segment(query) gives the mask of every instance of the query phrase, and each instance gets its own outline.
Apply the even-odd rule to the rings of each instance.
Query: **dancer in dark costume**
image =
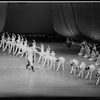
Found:
[[[33,72],[35,72],[34,69],[33,65],[34,61],[34,55],[31,57],[30,55],[30,59],[28,56],[27,62],[28,64],[27,63],[26,68],[27,70],[30,65],[31,67]]]
[[[65,44],[68,46],[68,47],[70,51],[70,48],[72,44],[71,40],[70,42],[68,37],[67,40]]]
[[[34,66],[33,68],[34,62],[34,52],[37,52],[35,51],[30,47],[28,47],[27,50],[17,53],[19,54],[26,53],[26,57],[28,64],[26,65],[26,69],[30,66],[31,66],[33,73],[34,71]]]

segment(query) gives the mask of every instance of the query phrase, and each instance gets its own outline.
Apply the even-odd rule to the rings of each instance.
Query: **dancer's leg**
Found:
[[[85,78],[85,79],[88,78],[88,77],[90,73],[90,72],[89,70]]]
[[[51,60],[49,61],[51,61],[49,69],[51,69],[53,65],[53,61]]]
[[[6,42],[6,45],[3,49],[4,52],[7,48],[8,44]]]
[[[93,71],[91,71],[90,76],[90,80],[92,77],[92,75]]]
[[[56,71],[58,71],[61,65],[60,61],[59,63],[58,61],[58,67]]]
[[[37,63],[37,65],[40,61],[42,57],[41,54]]]
[[[100,78],[99,76],[96,83],[96,87],[98,85]]]
[[[43,68],[44,66],[45,65],[47,60],[45,59],[42,66]]]
[[[70,73],[71,75],[74,69],[73,67],[75,66],[72,66]]]
[[[29,60],[27,60],[28,64],[27,63],[26,68],[27,70],[28,66],[30,66],[30,64]]]

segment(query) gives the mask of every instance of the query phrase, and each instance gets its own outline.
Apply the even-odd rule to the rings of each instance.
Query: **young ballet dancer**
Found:
[[[79,61],[77,59],[73,59],[71,60],[70,61],[70,66],[72,67],[70,73],[71,75],[74,71],[74,74],[76,74],[76,70],[79,65]]]
[[[81,64],[76,68],[80,70],[78,75],[76,76],[79,77],[79,76],[83,77],[83,73],[86,67],[86,63],[85,62],[81,62]]]
[[[7,38],[5,48],[3,50],[4,52],[7,48],[8,46],[8,51],[10,54],[11,42],[11,38],[9,34],[7,32]]]
[[[26,53],[27,57],[26,55],[27,59],[26,57],[27,63],[26,68],[27,70],[29,66],[31,66],[33,73],[34,71],[34,52],[31,47],[28,47],[26,51],[22,51],[22,53],[20,50],[19,54]]]
[[[21,41],[21,38],[19,34],[17,34],[16,46],[15,44],[16,48],[14,52],[14,55],[17,54],[18,49]]]
[[[92,49],[91,58],[90,56],[89,61],[93,61],[96,60],[97,55],[97,51],[93,50]]]
[[[86,50],[84,57],[85,58],[89,58],[90,57],[90,53],[91,51],[89,45],[86,45],[85,48],[85,52]]]
[[[83,56],[84,54],[85,49],[85,45],[82,45],[79,53],[78,54],[79,56]]]
[[[17,52],[16,56],[18,56],[19,52],[23,50],[22,49],[24,42],[24,38],[22,36],[20,43],[18,43],[17,48],[18,52]]]
[[[96,76],[97,76],[96,87],[98,85],[100,78],[100,67],[97,71]]]
[[[93,72],[96,68],[97,67],[93,64],[88,65],[90,66],[86,66],[85,70],[88,70],[87,74],[85,78],[86,79],[89,77],[90,80],[92,78],[92,74]],[[89,76],[90,74],[90,78]]]
[[[4,52],[4,50],[6,42],[5,33],[4,30],[1,36],[0,46]]]
[[[63,71],[64,71],[65,59],[64,57],[59,57],[57,61],[57,63],[58,67],[56,71],[58,71],[61,66],[62,66]]]
[[[22,44],[22,49],[20,50],[24,51],[27,51],[27,49],[29,46],[26,38],[23,45]],[[24,55],[25,54],[25,60],[27,57],[26,53],[24,53],[20,56],[21,59]]]
[[[36,62],[36,53],[37,51],[36,46],[36,42],[33,38],[32,48],[34,52],[33,51],[34,57],[34,62]]]
[[[16,36],[13,32],[11,40],[11,44],[10,51],[9,50],[10,54],[13,49],[13,54],[14,56],[15,44],[16,46],[15,39],[16,41]]]
[[[39,58],[37,62],[37,65],[42,59],[42,64],[43,64],[45,52],[44,50],[44,46],[41,42],[41,48],[40,49],[41,51],[39,53]]]
[[[53,67],[55,70],[55,66],[57,59],[55,56],[55,52],[52,50],[50,54],[50,57],[49,58],[51,63],[49,69],[51,69]]]
[[[43,68],[47,61],[47,65],[49,69],[49,63],[50,51],[50,47],[48,46],[44,55],[44,60],[42,66]]]

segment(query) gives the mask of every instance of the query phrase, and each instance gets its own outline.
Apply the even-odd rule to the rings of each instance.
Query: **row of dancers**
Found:
[[[36,42],[33,38],[33,42],[31,47],[30,45],[29,47],[28,40],[22,36],[18,34],[17,37],[14,33],[10,36],[6,31],[5,33],[4,30],[1,36],[0,46],[4,52],[7,48],[9,53],[9,55],[12,51],[14,56],[15,55],[18,56],[19,54],[21,59],[25,54],[25,58],[27,61],[26,69],[30,66],[31,66],[33,73],[34,71],[34,65],[36,62],[37,55],[39,55],[39,60],[38,58],[37,64],[39,64],[42,59],[42,66],[43,68],[46,64],[46,62],[48,67],[50,70],[53,66],[54,70],[56,68],[56,64],[57,62],[57,67],[56,71],[58,71],[61,65],[64,72],[64,68],[65,58],[63,57],[58,57],[58,59],[55,55],[55,54],[54,50],[51,50],[49,45],[45,51],[44,46],[41,42],[41,46],[39,47],[36,46]],[[40,49],[40,53],[39,51],[38,49]]]
[[[70,62],[73,62],[74,60],[75,64],[74,62],[75,66],[74,67],[76,66],[76,68],[74,68],[73,67],[70,73],[72,73],[73,70],[76,75],[75,71],[76,73],[76,69],[80,69],[80,71],[77,77],[81,76],[82,78],[83,76],[83,72],[84,70],[88,70],[88,72],[85,78],[85,79],[88,78],[89,74],[90,75],[90,79],[91,79],[93,71],[97,70],[95,71],[97,71],[96,76],[98,77],[97,80],[96,85],[98,85],[100,78],[100,67],[99,69],[100,61],[100,52],[98,48],[98,46],[95,42],[95,44],[87,42],[88,41],[83,41],[80,45],[81,47],[80,52],[78,54],[79,56],[83,56],[84,58],[88,58],[89,61],[97,61],[95,63],[88,66],[87,67],[85,62],[81,62],[81,63],[79,66],[79,61],[75,59],[74,59]]]
[[[47,62],[48,69],[54,68],[57,72],[61,66],[63,71],[64,71],[65,59],[64,57],[56,57],[54,50],[51,50],[50,46],[47,47],[45,51],[45,49],[43,44],[41,42],[41,46],[39,48],[36,44],[36,41],[34,40],[33,39],[32,46],[29,46],[28,44],[28,40],[22,36],[18,34],[17,36],[13,33],[11,37],[7,32],[3,32],[1,36],[0,46],[4,52],[7,48],[9,53],[13,52],[13,56],[14,55],[18,56],[19,54],[21,59],[25,54],[25,58],[27,61],[26,70],[30,65],[31,67],[33,72],[34,72],[34,68],[35,64],[34,66],[35,63],[39,64],[41,60],[42,64],[42,66],[43,68],[46,64]],[[100,69],[97,68],[95,64],[90,64],[92,65],[87,66],[85,62],[78,63],[80,62],[76,59],[74,59],[69,62],[65,64],[70,64],[70,66],[72,67],[70,73],[71,75],[73,71],[75,75],[76,74],[76,70],[79,70],[79,73],[77,77],[81,76],[82,78],[83,76],[83,72],[84,70],[88,70],[88,72],[85,78],[85,79],[88,78],[88,77],[90,73],[90,79],[91,79],[93,71],[96,70],[97,70],[97,74],[96,75],[98,78],[96,84],[97,85],[98,85],[100,77]],[[37,55],[39,55],[39,58],[37,62],[36,61]],[[56,65],[57,63],[57,67],[56,69]],[[7,35],[7,37],[4,36]]]
[[[83,41],[82,43],[78,44],[71,40],[71,43],[67,37],[67,42],[66,42],[68,47],[69,47],[73,44],[81,46],[80,52],[78,54],[79,56],[83,56],[84,58],[88,58],[90,62],[91,61],[96,61],[95,64],[91,64],[87,66],[85,62],[81,61],[83,62],[80,62],[76,59],[74,59],[70,60],[70,64],[71,68],[70,74],[74,73],[75,74],[76,74],[76,70],[79,70],[79,72],[77,76],[77,77],[81,76],[79,77],[83,77],[83,74],[86,69],[88,71],[86,76],[85,79],[87,79],[89,77],[90,80],[92,77],[92,73],[96,70],[97,73],[96,74],[97,78],[96,85],[98,85],[100,78],[100,67],[99,69],[100,61],[100,50],[99,52],[100,47],[96,44],[86,42],[88,41]],[[68,62],[67,64],[69,64]],[[90,78],[89,76],[90,74]]]
[[[76,70],[79,70],[79,75],[78,73],[77,77],[81,76],[79,77],[83,77],[84,71],[87,70],[88,71],[86,76],[85,79],[89,78],[91,80],[93,72],[96,71],[96,74],[95,74],[97,78],[96,85],[98,85],[100,78],[100,68],[98,67],[94,64],[86,65],[86,63],[82,61],[83,62],[80,62],[76,59],[72,59],[74,60],[70,60],[70,64],[72,67],[70,73],[71,75],[72,73],[76,74]],[[90,78],[89,76],[90,74]]]
[[[78,54],[79,56],[83,56],[84,58],[88,58],[89,61],[96,61],[95,64],[95,65],[99,66],[97,65],[100,65],[100,50],[98,49],[98,45],[96,44],[86,43],[88,42],[84,41],[79,45],[81,45],[81,49],[79,53]]]

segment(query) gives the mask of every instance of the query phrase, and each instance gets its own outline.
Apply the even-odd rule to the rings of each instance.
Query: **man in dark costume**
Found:
[[[68,37],[67,40],[65,44],[68,46],[68,47],[70,51],[70,48],[72,44],[71,40],[70,42]]]

